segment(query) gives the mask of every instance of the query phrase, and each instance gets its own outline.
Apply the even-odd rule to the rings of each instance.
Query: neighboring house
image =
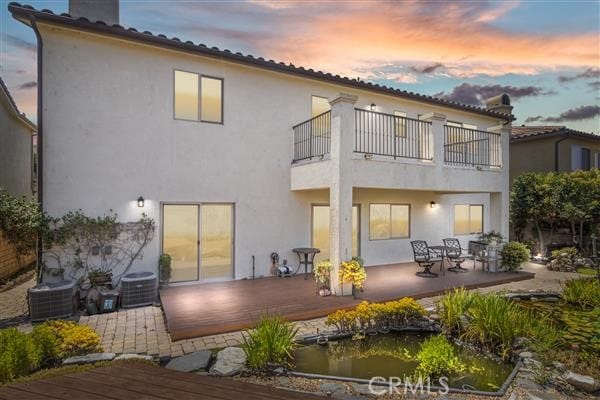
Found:
[[[71,2],[70,14],[57,15],[13,3],[8,7],[13,16],[39,33],[40,90],[40,175],[44,210],[55,216],[80,208],[89,215],[101,215],[113,208],[123,220],[133,220],[144,212],[157,221],[157,236],[133,269],[155,271],[160,252],[172,254],[172,282],[205,281],[251,278],[254,259],[256,276],[270,274],[270,255],[274,250],[295,267],[298,261],[291,249],[313,245],[322,249],[321,257],[330,257],[334,265],[358,254],[370,265],[412,261],[411,240],[420,239],[439,245],[444,237],[459,237],[464,247],[478,232],[496,230],[508,235],[510,102],[506,94],[493,99],[485,109],[469,106],[304,68],[121,27],[118,23],[118,2]],[[340,291],[335,271],[334,287]]]
[[[600,168],[600,134],[580,132],[563,126],[513,126],[510,143],[510,176],[511,182],[520,175],[526,172],[565,172],[579,170],[588,170],[592,168]]]
[[[0,77],[0,188],[5,188],[12,196],[25,196],[31,198],[35,192],[36,181],[35,176],[35,148],[36,126],[20,112],[4,81]],[[9,244],[0,230],[0,280],[6,279],[18,273],[24,268],[31,265],[36,259],[35,254],[18,256],[13,245]]]
[[[4,81],[0,77],[0,101],[1,105],[0,112],[0,186],[15,196],[24,196],[31,197],[35,192],[36,181],[35,172],[35,151],[36,125],[20,112]]]

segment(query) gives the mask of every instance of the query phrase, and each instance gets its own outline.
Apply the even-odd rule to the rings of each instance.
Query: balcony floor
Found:
[[[241,330],[250,327],[263,313],[278,314],[290,320],[306,320],[325,316],[337,309],[353,307],[364,299],[374,302],[388,301],[408,296],[418,299],[437,295],[450,288],[463,286],[469,289],[490,286],[533,278],[534,274],[529,272],[495,273],[483,272],[480,266],[473,270],[472,262],[467,261],[464,265],[470,270],[464,273],[447,272],[437,278],[420,278],[415,275],[416,268],[414,263],[407,263],[367,267],[367,280],[364,290],[356,300],[349,296],[340,297],[336,296],[321,297],[316,294],[316,283],[311,275],[305,281],[302,275],[286,278],[269,277],[252,280],[244,280],[171,287],[161,289],[160,294],[169,332],[173,340],[178,340]]]

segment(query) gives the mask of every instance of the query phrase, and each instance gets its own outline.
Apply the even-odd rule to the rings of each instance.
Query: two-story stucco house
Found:
[[[320,257],[329,257],[335,266],[354,255],[361,255],[367,266],[412,261],[411,240],[420,239],[439,244],[444,237],[458,237],[465,245],[476,233],[493,229],[508,235],[509,140],[512,116],[508,96],[499,96],[485,108],[477,108],[300,67],[118,26],[118,1],[90,2],[71,1],[70,13],[58,15],[13,3],[8,8],[16,19],[31,27],[38,36],[40,72],[39,78],[40,194],[44,210],[55,216],[80,207],[89,215],[100,215],[113,208],[123,220],[135,219],[144,211],[157,222],[157,235],[135,268],[155,271],[159,255],[164,252],[173,256],[171,282],[191,282],[250,278],[254,259],[256,276],[268,276],[271,269],[270,253],[275,252],[295,266],[293,248],[311,246],[321,249]]]
[[[36,180],[35,153],[36,125],[20,112],[4,81],[0,77],[0,187],[6,190],[13,195],[31,197],[35,192]]]
[[[520,175],[526,172],[567,172],[579,170],[588,170],[592,168],[600,168],[600,134],[587,133],[571,129],[564,126],[513,126],[510,143],[510,153],[511,157],[510,168],[510,178],[511,182]]]

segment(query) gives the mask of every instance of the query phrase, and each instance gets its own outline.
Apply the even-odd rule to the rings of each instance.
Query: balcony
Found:
[[[435,143],[431,121],[426,121],[354,108],[354,139],[353,152],[369,158],[375,156],[388,157],[392,159],[410,159],[424,161],[434,161]],[[500,133],[443,125],[443,153],[444,164],[448,166],[463,166],[481,168],[500,168],[502,164],[501,139]],[[293,163],[315,159],[322,160],[331,151],[331,110],[312,118],[293,127],[294,147]]]

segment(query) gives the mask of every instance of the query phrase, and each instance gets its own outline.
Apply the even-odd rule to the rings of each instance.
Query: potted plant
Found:
[[[104,286],[112,284],[112,272],[108,271],[104,271],[100,269],[91,269],[87,276],[89,282],[92,287]]]
[[[171,273],[171,256],[168,254],[161,254],[159,258],[159,270],[160,282],[164,284],[168,283],[170,279]]]
[[[330,289],[330,276],[332,265],[329,259],[325,259],[316,263],[313,270],[317,284],[317,287],[319,295],[324,296],[331,294]]]
[[[343,284],[348,283],[352,285],[352,296],[356,299],[356,290],[363,291],[363,286],[367,276],[366,272],[362,263],[362,259],[358,258],[354,258],[349,261],[342,262],[340,266],[339,275],[340,282]]]
[[[500,243],[503,242],[504,239],[501,233],[492,230],[486,233],[483,233],[478,236],[478,240],[492,246],[496,246]]]

